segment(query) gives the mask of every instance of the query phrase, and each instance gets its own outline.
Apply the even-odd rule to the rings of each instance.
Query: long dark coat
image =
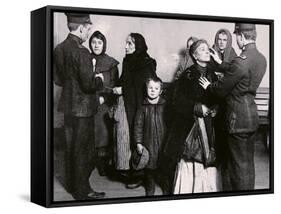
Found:
[[[117,83],[118,79],[118,69],[117,65],[120,63],[118,61],[104,53],[105,54],[97,55],[92,54],[92,57],[96,59],[96,64],[95,73],[102,73],[104,77],[104,83],[103,81],[104,87],[100,91],[96,92],[96,98],[98,101],[100,96],[104,97],[105,102],[97,107],[97,112],[95,115],[95,148],[99,148],[108,146],[110,141],[112,141],[113,124],[108,115],[109,108],[112,106],[115,100],[115,97],[111,88],[115,87]]]
[[[124,99],[125,108],[127,116],[129,127],[131,142],[133,144],[133,129],[135,116],[137,109],[142,103],[144,99],[144,90],[145,82],[147,78],[156,76],[156,61],[147,54],[135,55],[137,54],[132,54],[126,56],[123,61],[123,67],[119,85],[122,86],[122,91]]]
[[[165,138],[166,129],[165,118],[165,99],[160,98],[158,104],[151,104],[145,99],[142,106],[138,110],[136,114],[135,120],[134,133],[135,142],[141,144],[148,150],[149,154],[149,161],[146,168],[153,169],[157,169],[159,162],[159,154],[161,153],[163,142]]]
[[[177,82],[175,88],[176,92],[173,101],[173,118],[171,119],[172,123],[168,131],[167,141],[164,150],[165,161],[168,161],[168,164],[174,165],[182,158],[184,158],[184,152],[186,152],[184,145],[185,140],[189,133],[194,123],[194,118],[196,109],[201,109],[201,104],[204,104],[208,107],[212,107],[215,103],[215,97],[208,96],[205,90],[200,86],[198,81],[201,76],[205,76],[208,80],[212,82],[217,80],[217,77],[212,69],[207,68],[209,67],[204,68],[196,64],[194,64],[187,70],[182,74],[180,78]],[[206,123],[205,119],[206,126],[212,126],[212,124]],[[199,111],[196,116],[202,116]],[[207,134],[210,141],[210,133]],[[206,127],[207,131],[208,132],[208,127]]]

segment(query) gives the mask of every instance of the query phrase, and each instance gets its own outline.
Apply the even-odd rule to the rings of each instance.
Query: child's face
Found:
[[[152,100],[158,98],[162,92],[161,85],[159,82],[155,82],[151,80],[147,85],[147,94],[148,98]]]

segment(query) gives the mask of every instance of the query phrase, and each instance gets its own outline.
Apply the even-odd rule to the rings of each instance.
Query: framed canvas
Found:
[[[273,173],[273,121],[274,21],[265,19],[210,16],[68,7],[47,6],[31,12],[31,198],[32,202],[47,207],[168,200],[262,194],[274,192]]]

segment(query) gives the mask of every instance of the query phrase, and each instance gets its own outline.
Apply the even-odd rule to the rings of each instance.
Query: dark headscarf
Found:
[[[146,42],[144,38],[141,34],[137,33],[130,33],[130,35],[132,38],[135,45],[136,50],[135,51],[133,54],[138,55],[147,55],[147,52],[148,48]]]
[[[92,57],[96,59],[96,68],[95,72],[98,73],[106,72],[107,71],[111,71],[109,70],[120,63],[112,57],[108,56],[105,52],[106,52],[107,42],[106,37],[99,31],[95,31],[91,36],[89,40],[89,47],[91,51]],[[91,43],[94,38],[97,38],[102,40],[103,42],[103,49],[101,53],[102,54],[96,55],[94,52]]]
[[[125,68],[125,70],[131,70],[135,71],[144,67],[151,63],[155,64],[154,66],[156,67],[156,61],[150,57],[148,53],[147,52],[148,48],[146,42],[144,38],[141,34],[137,33],[130,33],[129,36],[131,36],[133,41],[135,45],[135,51],[131,54],[126,54],[126,55],[123,62],[123,68]]]
[[[89,47],[91,51],[92,54],[94,54],[94,52],[92,46],[92,40],[95,38],[97,38],[103,41],[103,49],[101,54],[104,54],[106,51],[107,41],[105,36],[99,31],[95,31],[91,36],[89,40]]]
[[[218,30],[215,36],[215,39],[213,47],[219,54],[221,58],[221,53],[219,48],[218,45],[218,40],[219,34],[221,34],[222,33],[227,35],[227,44],[225,50],[224,48],[223,57],[223,61],[230,62],[231,62],[236,55],[236,54],[233,48],[232,47],[232,36],[229,30],[225,29],[222,29]]]

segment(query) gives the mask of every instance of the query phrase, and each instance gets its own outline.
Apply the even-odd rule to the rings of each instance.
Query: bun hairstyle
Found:
[[[193,43],[199,40],[197,39],[199,38],[192,36],[188,38],[186,43],[188,50],[190,47],[188,45],[189,42],[192,41],[193,41]]]

